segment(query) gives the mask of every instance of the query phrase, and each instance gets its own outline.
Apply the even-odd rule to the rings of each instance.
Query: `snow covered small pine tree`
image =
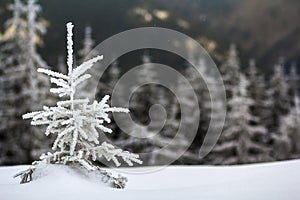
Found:
[[[101,143],[98,139],[99,135],[98,129],[105,133],[109,133],[113,132],[103,124],[110,123],[109,112],[124,112],[128,114],[129,110],[124,108],[110,107],[107,102],[110,96],[106,95],[100,102],[95,101],[89,105],[89,99],[75,99],[76,87],[92,76],[86,73],[93,65],[96,62],[103,59],[103,56],[97,56],[83,63],[77,67],[73,68],[73,48],[72,31],[73,27],[72,23],[67,23],[67,58],[68,74],[63,74],[39,67],[38,71],[51,77],[50,81],[58,87],[50,88],[50,91],[62,98],[67,96],[66,100],[59,101],[52,107],[44,106],[42,111],[36,111],[22,115],[24,119],[32,119],[31,125],[47,125],[46,135],[54,134],[56,137],[52,148],[55,153],[48,153],[41,156],[41,160],[48,163],[71,164],[78,164],[90,171],[96,171],[100,169],[91,162],[103,157],[109,161],[113,161],[117,167],[121,164],[118,158],[120,158],[129,165],[132,166],[134,162],[142,164],[138,155],[116,148],[112,145],[106,142]],[[117,184],[117,187],[121,187],[124,183],[118,186],[120,180],[125,180],[111,177],[112,184]]]

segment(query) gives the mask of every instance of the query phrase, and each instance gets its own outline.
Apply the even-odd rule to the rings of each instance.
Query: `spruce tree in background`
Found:
[[[2,94],[0,98],[3,113],[1,121],[0,130],[1,139],[3,143],[0,148],[2,153],[0,162],[5,164],[28,163],[34,159],[41,150],[48,149],[47,143],[41,142],[44,138],[37,133],[41,130],[35,127],[31,127],[28,122],[24,122],[21,118],[22,113],[35,109],[40,105],[38,99],[49,99],[46,92],[49,87],[49,82],[44,75],[37,74],[36,67],[40,67],[47,68],[47,64],[39,55],[36,50],[36,45],[40,35],[46,33],[45,24],[38,20],[37,15],[41,8],[37,5],[35,0],[30,0],[25,4],[18,0],[16,0],[10,7],[13,13],[13,17],[6,22],[6,29],[1,46],[2,59],[4,62],[2,68],[3,76],[1,76]]]
[[[24,9],[25,14],[27,18],[27,23],[25,23],[25,29],[28,34],[26,34],[25,41],[22,45],[24,49],[22,54],[23,60],[22,58],[21,63],[25,65],[30,71],[30,76],[32,87],[31,95],[33,99],[32,105],[37,107],[32,107],[36,109],[39,105],[40,99],[47,100],[49,104],[51,100],[48,95],[47,91],[50,87],[47,77],[42,74],[37,73],[35,68],[38,67],[43,68],[49,68],[47,64],[40,56],[37,52],[36,47],[37,42],[38,38],[46,32],[46,27],[44,23],[37,18],[38,13],[41,11],[41,7],[36,3],[36,0],[29,0],[27,4]],[[34,68],[31,66],[36,66]]]
[[[231,105],[228,103],[231,99],[233,95],[233,90],[239,85],[240,81],[240,62],[235,44],[231,44],[229,50],[228,55],[224,63],[221,67],[220,69],[222,76],[225,88],[226,94],[227,103],[226,108],[227,106],[227,112],[231,110]],[[230,122],[228,122],[227,116],[226,119],[224,127],[226,128],[231,126]]]
[[[61,73],[66,73],[67,72],[67,68],[65,64],[63,56],[59,56],[57,62],[57,71]]]
[[[171,160],[181,164],[185,163],[198,163],[199,161],[197,153],[192,151],[188,149],[190,144],[192,140],[186,131],[179,132],[179,126],[182,125],[191,125],[190,123],[188,124],[182,117],[180,113],[180,106],[177,100],[175,95],[167,92],[164,88],[160,88],[158,95],[158,103],[165,108],[166,114],[166,120],[164,126],[159,133],[159,137],[155,137],[161,141],[157,141],[154,145],[159,147],[159,149],[153,149],[156,150],[152,152],[149,159],[149,164],[152,165],[165,164],[167,160]],[[163,120],[163,116],[154,113],[152,117],[153,121],[159,122]],[[154,123],[154,131],[157,128]],[[188,118],[190,119],[190,115]]]
[[[103,94],[107,94],[111,95],[113,91],[115,85],[119,79],[120,77],[120,70],[118,66],[118,62],[116,59],[107,70],[105,73],[105,77],[106,79],[101,81],[101,82],[98,89],[100,93],[96,96],[103,96]]]
[[[234,87],[235,87],[239,84],[240,70],[240,63],[237,50],[235,44],[231,44],[230,47],[229,51],[228,56],[225,62],[221,67],[220,69],[224,83],[225,86],[227,99],[230,99],[232,95]],[[230,111],[230,106],[228,108]]]
[[[79,61],[79,63],[81,63],[88,59],[89,59],[99,54],[100,54],[100,52],[92,51],[95,43],[92,37],[92,29],[90,26],[86,26],[84,30],[84,37],[82,43],[82,48],[77,52],[78,59],[74,59]],[[94,91],[94,87],[97,87],[99,81],[97,76],[92,76],[90,80],[87,82],[81,85],[79,89],[81,92],[78,97],[83,97],[83,98],[87,97],[92,98],[96,97],[97,98],[102,98],[104,93],[98,92],[95,97]],[[92,68],[91,70],[91,74],[98,74],[100,69]],[[103,88],[98,88],[98,91],[102,91]]]
[[[192,133],[198,130],[193,130],[192,127],[196,127],[195,124],[198,124],[197,119],[201,118],[200,112],[201,114],[201,108],[199,108],[200,113],[198,113],[196,108],[200,106],[198,102],[193,100],[194,99],[192,95],[195,91],[189,87],[189,85],[193,87],[195,82],[187,82],[182,79],[178,79],[177,88],[177,94],[180,98],[181,99],[180,106],[179,108],[184,107],[187,111],[188,115],[184,117],[182,113],[180,113],[180,124],[183,136],[182,135],[183,141],[183,145],[184,145],[186,141],[190,141],[195,138],[193,138]],[[183,155],[183,159],[187,159],[189,163],[197,163],[198,157],[197,153],[191,149],[189,150],[192,150]],[[203,99],[198,99],[198,101],[203,101]],[[200,79],[196,78],[195,81],[198,79],[199,80]],[[196,98],[199,98],[200,94],[199,96]],[[197,89],[196,92],[197,94]],[[199,131],[199,126],[198,129]]]
[[[279,129],[279,134],[275,135],[275,133],[273,136],[274,142],[273,146],[274,150],[274,155],[277,160],[281,160],[291,158],[299,158],[300,154],[300,113],[299,96],[295,96],[294,99],[294,106],[290,108],[289,113],[285,116],[281,118],[281,123]]]
[[[299,106],[298,88],[297,83],[298,79],[297,72],[295,66],[291,67],[290,73],[287,79],[285,78],[282,64],[275,65],[275,71],[273,76],[271,80],[271,86],[270,90],[271,94],[272,102],[270,110],[273,116],[272,133],[271,137],[272,149],[272,153],[273,157],[277,160],[283,160],[297,157],[299,154],[299,134],[298,130]]]
[[[204,102],[203,107],[204,105],[203,110],[200,117],[204,116],[202,115],[207,115],[207,120],[209,120],[205,123],[209,124],[210,131],[215,132],[215,130],[222,130],[224,125],[223,119],[223,115],[224,114],[220,113],[225,105],[223,104],[227,102],[222,102],[222,98],[220,95],[220,88],[222,88],[222,86],[217,83],[215,79],[210,73],[208,69],[210,68],[206,68],[204,75],[206,84],[209,89],[210,87],[210,91],[206,93],[203,100]],[[212,153],[203,158],[201,162],[204,163],[210,163],[208,164],[214,163],[211,161],[215,159],[215,158],[213,153]],[[212,104],[211,97],[215,97],[215,101],[213,105]],[[212,119],[215,123],[210,123],[211,121]],[[220,141],[222,140],[222,136],[219,140]],[[197,148],[199,149],[202,147],[200,146]],[[202,113],[205,112],[207,113]]]
[[[81,50],[78,51],[78,55],[80,59],[80,63],[82,63],[87,55],[90,53],[94,46],[94,40],[92,38],[92,28],[90,26],[86,26],[85,29],[83,42],[83,46]]]
[[[145,153],[140,155],[143,161],[147,165],[153,165],[164,164],[168,160],[174,160],[178,158],[178,154],[183,153],[182,149],[188,145],[188,140],[186,139],[184,134],[176,135],[181,120],[178,118],[179,110],[178,104],[174,95],[168,94],[165,88],[151,84],[140,87],[134,92],[130,104],[136,126],[129,127],[129,134],[125,137],[120,136],[115,142],[120,147],[128,149],[136,153]],[[149,56],[150,55],[143,55],[143,63],[148,65],[143,66],[137,73],[137,85],[145,81],[149,83],[153,82],[157,77]],[[166,113],[166,120],[164,126],[161,128],[161,121],[165,120],[165,116],[157,112],[152,112],[151,119],[152,120],[150,125],[147,124],[150,122],[149,113],[150,107],[156,104],[158,104],[165,108]],[[186,100],[187,104],[189,101],[187,98]],[[185,130],[189,129],[187,126]]]
[[[253,59],[249,61],[248,77],[247,75],[249,82],[248,88],[249,94],[249,96],[253,101],[253,103],[250,107],[250,111],[253,116],[253,118],[250,123],[254,125],[259,125],[267,127],[266,126],[269,119],[270,113],[272,111],[269,110],[270,104],[271,103],[268,97],[266,92],[267,90],[265,81],[264,76],[258,73],[257,68],[255,62]],[[259,138],[260,142],[263,141],[266,143],[269,141],[270,137],[270,133],[266,133],[265,138]]]
[[[20,162],[26,160],[27,155],[21,151],[20,144],[16,143],[15,139],[20,140],[21,134],[17,127],[24,126],[24,122],[18,119],[20,118],[23,110],[18,111],[17,97],[23,95],[21,94],[19,95],[21,87],[22,86],[18,86],[24,81],[17,77],[13,76],[22,76],[23,80],[25,76],[25,73],[22,65],[21,67],[18,63],[19,56],[21,52],[21,32],[20,30],[24,28],[25,21],[22,16],[23,12],[22,13],[23,3],[17,0],[13,4],[9,6],[9,10],[13,12],[12,18],[8,20],[5,24],[6,28],[13,31],[7,31],[2,35],[4,35],[1,42],[1,78],[1,94],[0,98],[1,114],[1,122],[0,128],[1,142],[0,149],[1,155],[0,164],[11,164],[17,163],[16,156],[22,157]],[[12,32],[14,34],[7,34]],[[20,82],[16,82],[17,79]]]
[[[219,164],[234,164],[249,163],[265,161],[269,159],[269,148],[267,148],[265,144],[257,142],[256,138],[261,138],[266,134],[266,130],[263,126],[257,125],[255,126],[250,124],[250,121],[254,119],[250,112],[250,107],[253,103],[253,100],[249,97],[247,89],[248,85],[248,81],[245,76],[241,74],[239,84],[233,88],[232,98],[228,102],[232,109],[228,113],[228,122],[231,126],[227,126],[223,133],[221,137],[222,137],[218,144],[214,147],[213,152],[217,155],[212,159],[212,163]]]
[[[133,116],[139,123],[144,124],[144,125],[149,123],[150,121],[148,114],[150,107],[156,103],[157,99],[157,86],[153,84],[149,84],[141,87],[134,91],[133,90],[137,86],[132,86],[134,87],[130,90],[133,95],[130,102],[130,108],[132,111]],[[142,61],[144,65],[139,71],[138,70],[136,75],[137,79],[137,85],[140,86],[139,82],[140,83],[141,83],[145,82],[150,83],[156,80],[157,76],[156,72],[152,63],[149,55],[145,54],[142,58]]]
[[[270,110],[270,116],[268,117],[269,121],[267,127],[273,134],[278,134],[279,130],[278,129],[280,125],[280,118],[284,116],[288,113],[290,104],[289,105],[290,100],[288,98],[288,85],[285,76],[283,66],[283,64],[276,64],[274,68],[274,72],[271,78],[270,83],[270,87],[268,92],[270,105],[268,109]]]
[[[153,82],[156,79],[157,75],[155,71],[149,55],[145,54],[142,58],[143,64],[147,64],[145,65],[138,71],[136,75],[137,79],[137,83],[132,87],[131,91],[133,95],[130,101],[130,109],[134,120],[137,125],[138,126],[128,127],[130,131],[127,136],[118,138],[116,144],[121,147],[132,151],[136,153],[146,152],[150,152],[160,148],[166,144],[165,140],[158,134],[155,135],[155,137],[150,137],[156,134],[144,126],[150,122],[149,114],[148,114],[150,107],[158,102],[158,86],[151,84],[145,85],[139,88],[135,92],[133,90],[136,86],[145,81],[149,83]],[[150,157],[144,157],[141,155],[143,160],[145,164],[150,164]],[[153,165],[153,159],[152,161]]]
[[[196,59],[194,55],[189,55],[190,59],[197,64],[193,67],[188,65],[187,69],[185,71],[185,76],[189,82],[192,86],[197,96],[198,100],[198,104],[201,111],[200,122],[198,131],[197,138],[194,143],[198,143],[193,145],[200,145],[198,144],[203,142],[202,141],[207,131],[209,123],[209,117],[211,110],[209,107],[209,103],[206,102],[208,101],[210,102],[209,90],[208,92],[206,80],[210,76],[207,74],[207,70],[204,59],[200,57],[200,58]],[[200,71],[201,75],[199,73]]]
[[[262,75],[258,74],[257,68],[255,62],[255,60],[250,60],[249,63],[248,76],[249,83],[248,87],[249,95],[254,101],[254,103],[251,107],[251,111],[253,115],[257,117],[256,121],[258,124],[263,117],[263,115],[265,108],[264,106],[266,97],[266,88],[264,80],[264,78]]]
[[[281,144],[279,148],[280,149],[284,150],[283,151],[278,157],[280,158],[278,159],[295,158],[299,158],[300,156],[300,107],[299,96],[295,96],[294,99],[294,105],[289,111],[288,115],[282,118],[281,121],[280,132],[281,138],[277,138],[281,141],[276,142]],[[278,150],[277,147],[276,150]]]
[[[294,97],[298,95],[299,91],[298,93],[299,85],[298,87],[299,81],[299,76],[298,76],[296,64],[292,64],[290,68],[290,72],[289,72],[287,80],[288,80],[288,93],[291,105],[295,106],[294,104],[295,102]]]

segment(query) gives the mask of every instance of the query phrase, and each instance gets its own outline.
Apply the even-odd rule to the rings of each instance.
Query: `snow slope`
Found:
[[[0,200],[15,200],[19,199],[26,200],[40,199],[47,200],[86,199],[90,200],[95,199],[118,199],[127,200],[132,199],[145,200],[168,199],[175,200],[179,199],[196,200],[234,200],[267,199],[274,200],[278,199],[287,200],[300,200],[300,160],[293,161],[275,162],[273,163],[225,167],[201,166],[172,166],[150,173],[142,173],[148,170],[152,171],[160,168],[157,167],[139,168],[124,168],[120,173],[127,176],[129,180],[127,187],[123,190],[114,189],[94,180],[89,179],[75,170],[65,166],[57,166],[51,165],[46,168],[40,178],[32,182],[20,185],[18,178],[13,180],[12,176],[16,173],[27,168],[26,166],[0,167]]]

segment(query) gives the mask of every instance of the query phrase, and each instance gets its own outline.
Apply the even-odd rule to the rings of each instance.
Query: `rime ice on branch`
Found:
[[[67,23],[67,58],[68,74],[66,75],[39,67],[38,72],[44,73],[51,77],[50,81],[58,87],[50,88],[50,92],[56,94],[60,97],[66,97],[68,98],[57,102],[56,106],[50,107],[44,106],[42,111],[37,111],[23,115],[24,119],[32,118],[31,125],[48,125],[45,135],[56,134],[57,136],[52,148],[56,152],[42,155],[41,159],[51,163],[59,163],[63,164],[74,163],[78,163],[88,170],[94,170],[99,169],[89,161],[94,161],[102,156],[109,161],[113,161],[116,166],[120,166],[119,157],[129,165],[132,166],[134,162],[142,164],[138,155],[116,148],[112,145],[105,142],[99,145],[98,135],[99,137],[98,129],[106,133],[112,133],[111,129],[105,127],[104,123],[110,123],[109,112],[129,112],[127,108],[110,107],[107,102],[110,99],[108,94],[99,102],[95,101],[89,105],[89,99],[75,99],[76,87],[92,76],[86,73],[93,65],[96,62],[103,59],[103,56],[97,56],[87,61],[73,69],[73,50],[72,31],[73,27],[72,23]]]

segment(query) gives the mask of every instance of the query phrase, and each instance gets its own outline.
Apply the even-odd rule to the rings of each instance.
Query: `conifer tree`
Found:
[[[131,97],[130,107],[132,111],[133,115],[134,118],[140,123],[144,125],[146,125],[150,120],[148,113],[151,106],[156,103],[157,93],[157,86],[153,84],[150,84],[142,86],[135,91],[132,90],[135,89],[135,86],[131,89],[133,94],[132,99]],[[144,66],[138,71],[136,75],[137,79],[137,85],[139,85],[144,82],[150,83],[154,81],[157,77],[157,75],[149,55],[145,54],[144,56],[143,54],[142,60],[143,64],[147,64]]]
[[[187,146],[188,143],[182,134],[176,136],[178,127],[180,123],[178,117],[179,112],[177,103],[174,99],[175,97],[171,95],[167,95],[165,88],[151,84],[139,88],[134,93],[130,103],[132,109],[134,113],[135,125],[128,128],[129,132],[126,138],[121,136],[114,142],[119,146],[137,153],[141,153],[140,155],[145,164],[152,165],[164,164],[169,160],[173,161],[177,159],[179,154],[183,154],[182,148]],[[146,81],[149,83],[154,82],[157,77],[156,71],[155,70],[148,55],[143,55],[143,63],[148,65],[142,67],[137,73],[137,85]],[[156,105],[158,104],[164,108],[167,116],[162,115],[160,112],[151,112],[151,123],[149,124],[150,120],[149,113],[151,106]],[[166,120],[163,127],[161,127],[161,123]]]
[[[235,44],[231,44],[230,47],[229,51],[228,56],[224,64],[220,68],[226,91],[226,95],[228,99],[230,99],[232,95],[232,91],[239,83],[240,63],[237,50]],[[227,108],[230,109],[230,108],[231,107]]]
[[[299,80],[299,76],[297,70],[297,68],[295,64],[292,64],[290,68],[290,70],[287,80],[288,78],[288,93],[290,101],[290,103],[292,106],[296,106],[294,104],[294,97],[298,95],[299,85],[298,87]]]
[[[209,134],[209,132],[214,133],[219,130],[222,130],[224,125],[224,115],[226,114],[221,112],[223,111],[226,104],[227,103],[222,101],[222,96],[221,92],[222,85],[219,85],[214,76],[213,77],[207,67],[204,74],[205,80],[205,82],[210,90],[206,92],[202,101],[204,101],[202,110],[201,111],[201,119],[205,114],[206,116],[205,120],[206,118],[207,127],[209,124],[209,129],[207,129],[205,134]],[[208,163],[212,163],[211,159],[215,159],[214,154],[208,154],[206,157],[202,158],[201,162]],[[214,98],[214,102],[212,105],[212,98]],[[202,148],[198,145],[198,149]],[[220,141],[222,140],[222,136],[219,140]]]
[[[206,67],[205,62],[203,58],[198,58],[198,60],[197,61],[194,55],[189,55],[190,59],[197,65],[195,65],[196,69],[193,67],[187,67],[186,72],[185,70],[185,75],[187,79],[192,86],[197,96],[198,100],[198,104],[201,111],[201,115],[200,120],[199,129],[196,142],[197,141],[202,141],[204,136],[207,131],[209,123],[209,116],[211,109],[207,106],[210,104],[206,102],[208,101],[210,102],[209,92],[206,83],[208,76]],[[201,75],[199,73],[200,71]]]
[[[250,121],[254,119],[250,112],[249,108],[253,104],[253,100],[249,98],[247,89],[248,85],[248,81],[244,75],[240,75],[240,81],[237,87],[233,89],[232,97],[228,103],[232,109],[228,113],[228,119],[229,125],[224,131],[219,142],[215,147],[212,152],[216,154],[212,159],[212,163],[221,164],[234,164],[249,163],[263,161],[269,159],[269,150],[262,142],[261,144],[257,142],[256,137],[262,137],[266,134],[266,129],[262,126],[257,125],[255,126],[250,124]]]
[[[300,107],[299,96],[295,96],[293,105],[290,109],[288,114],[285,116],[281,118],[281,122],[279,130],[279,136],[275,135],[274,153],[276,158],[279,159],[295,158],[299,158],[300,154]]]
[[[85,29],[83,42],[83,46],[81,50],[78,51],[78,55],[80,59],[81,62],[83,62],[86,56],[92,51],[94,44],[94,40],[92,38],[92,28],[90,26],[86,26]]]
[[[165,164],[167,160],[177,163],[198,163],[198,157],[196,153],[191,152],[188,148],[193,140],[186,136],[187,132],[179,132],[179,128],[180,124],[184,124],[186,122],[181,121],[180,106],[175,96],[168,93],[161,88],[158,92],[158,104],[162,105],[166,111],[165,122],[164,126],[159,133],[159,138],[157,135],[157,141],[153,145],[155,146],[152,150],[149,160],[149,164],[152,165]],[[157,116],[152,116],[152,119],[157,122],[163,121],[164,116],[157,114]],[[157,130],[157,125],[156,128],[154,122],[154,130]]]
[[[106,73],[105,74],[106,79],[101,81],[101,83],[99,85],[99,91],[102,93],[100,94],[98,94],[98,96],[102,94],[110,94],[111,95],[113,91],[114,87],[118,80],[120,76],[120,70],[118,66],[118,60],[114,61],[108,69]]]
[[[33,66],[37,66],[41,68],[49,68],[47,64],[40,56],[37,52],[36,47],[37,41],[40,36],[46,33],[46,27],[43,22],[38,20],[38,14],[41,10],[41,8],[36,2],[36,0],[29,0],[27,4],[28,5],[24,7],[24,11],[27,19],[27,23],[25,23],[25,29],[27,33],[24,42],[22,46],[24,49],[22,54],[23,58],[21,62],[26,66],[26,68],[30,69],[30,77],[32,86],[31,95],[33,96],[33,100],[32,104],[37,107],[40,104],[38,103],[41,98],[46,99],[48,94],[47,90],[48,90],[50,86],[46,76],[43,75],[36,72],[36,68],[31,67]]]
[[[253,104],[250,107],[251,114],[254,116],[253,121],[251,121],[252,124],[257,125],[261,125],[265,126],[267,125],[268,117],[270,116],[270,112],[269,108],[270,104],[267,94],[267,90],[265,81],[264,76],[258,73],[257,68],[255,62],[253,59],[249,61],[248,77],[247,75],[249,82],[248,88],[249,94],[249,97],[253,100]],[[265,138],[265,142],[269,139]]]
[[[133,118],[136,124],[133,126],[128,128],[129,134],[125,137],[120,137],[116,142],[117,145],[121,147],[132,151],[136,153],[148,153],[154,151],[154,149],[159,149],[162,144],[163,146],[163,138],[160,137],[158,133],[155,137],[150,137],[155,134],[146,126],[150,121],[149,115],[148,113],[151,106],[157,103],[158,87],[152,84],[145,85],[139,88],[135,91],[132,90],[141,83],[146,82],[150,83],[155,80],[157,75],[151,62],[149,55],[145,54],[142,58],[142,62],[147,65],[142,67],[136,74],[137,82],[130,91],[134,94],[133,95],[130,101],[130,109],[132,113]],[[150,164],[149,161],[150,159],[148,155],[144,154],[145,155],[141,155],[143,160],[145,164]]]
[[[285,76],[283,66],[283,64],[276,64],[274,68],[274,72],[271,78],[270,83],[270,87],[268,92],[269,104],[270,115],[268,118],[269,120],[267,128],[274,134],[278,134],[279,130],[278,130],[280,122],[280,118],[287,114],[289,110],[288,88],[288,85]]]
[[[7,164],[26,163],[31,162],[37,155],[38,151],[47,147],[47,143],[43,143],[43,137],[36,135],[40,130],[39,128],[31,127],[30,124],[21,120],[22,113],[27,112],[32,109],[36,109],[39,104],[38,98],[46,98],[47,92],[46,92],[49,87],[49,83],[44,75],[38,75],[35,68],[37,66],[46,68],[47,64],[42,59],[36,51],[36,43],[40,33],[45,33],[45,26],[37,20],[37,15],[40,10],[40,6],[34,0],[30,0],[25,4],[18,0],[16,0],[10,7],[13,13],[13,17],[6,22],[6,28],[1,46],[3,66],[3,76],[1,77],[2,93],[0,101],[3,106],[3,114],[1,122],[1,128],[0,133],[4,139],[6,145],[9,145],[8,150],[5,154],[7,155],[3,162]],[[33,134],[41,140],[32,139]]]
[[[21,136],[18,130],[13,128],[15,127],[24,125],[23,121],[20,125],[20,119],[18,122],[18,116],[21,116],[22,111],[18,111],[17,106],[18,104],[15,105],[17,95],[13,88],[21,88],[16,84],[15,80],[21,78],[16,76],[20,76],[24,77],[25,73],[21,66],[19,66],[12,68],[18,60],[21,51],[20,47],[21,41],[21,30],[25,22],[22,13],[23,3],[17,0],[13,4],[9,6],[9,10],[13,11],[13,16],[5,24],[7,29],[12,30],[2,34],[4,35],[1,42],[1,70],[2,74],[1,79],[1,93],[0,102],[1,108],[2,114],[1,112],[0,132],[2,144],[0,146],[1,150],[1,164],[17,163],[14,157],[16,156],[20,156],[22,161],[26,156],[18,149],[22,149],[13,139],[18,137],[19,141]]]
[[[180,107],[179,107],[181,111],[183,107],[186,111],[186,113],[184,113],[180,112],[180,124],[182,132],[181,141],[184,146],[186,143],[194,140],[194,135],[193,134],[198,132],[199,130],[199,124],[201,116],[200,114],[201,110],[201,108],[199,105],[199,101],[203,101],[203,99],[197,99],[200,95],[197,98],[197,87],[195,90],[194,85],[195,82],[187,82],[182,79],[178,79],[177,89],[176,92],[177,96],[179,96]],[[183,159],[187,159],[191,162],[195,163],[196,160],[198,160],[198,153],[195,152],[193,148],[194,145],[192,145],[188,152],[184,155],[183,155]],[[192,95],[196,93],[196,96]],[[194,80],[199,80],[198,78]],[[187,157],[185,158],[184,157],[185,155]],[[192,88],[189,87],[192,86]]]
[[[66,64],[65,66],[64,60],[62,56],[59,56],[57,62],[57,71],[64,74],[66,73],[67,69]]]
[[[231,109],[231,105],[229,103],[233,96],[233,90],[237,90],[234,88],[237,88],[240,83],[240,62],[235,44],[231,44],[229,50],[228,55],[224,63],[221,67],[220,69],[224,84],[225,88],[227,103],[226,107],[228,113]],[[224,127],[230,127],[231,125],[229,121],[227,116],[226,119]]]
[[[99,102],[95,101],[90,103],[88,98],[82,99],[75,98],[77,86],[92,76],[86,72],[91,68],[95,62],[102,60],[104,56],[97,56],[87,61],[76,67],[73,66],[73,48],[72,31],[73,27],[72,23],[67,23],[67,50],[68,54],[67,58],[68,74],[63,74],[42,68],[38,68],[38,72],[43,73],[49,76],[51,81],[56,87],[51,88],[50,92],[58,95],[62,100],[57,102],[53,107],[43,106],[43,110],[29,113],[23,115],[23,119],[32,119],[31,125],[47,125],[45,135],[57,135],[52,148],[54,152],[45,154],[41,156],[42,162],[50,163],[69,164],[78,164],[90,171],[95,171],[99,168],[91,162],[102,157],[109,161],[113,161],[117,167],[121,164],[118,158],[120,158],[129,165],[133,165],[133,162],[142,163],[138,158],[139,156],[117,148],[105,141],[100,144],[98,131],[111,134],[112,130],[106,127],[104,123],[110,123],[110,119],[108,113],[113,112],[129,112],[129,110],[124,108],[110,107],[107,102],[109,98],[108,94]],[[115,187],[124,187],[124,179],[116,179],[110,177]],[[28,172],[17,174],[22,176],[22,181],[28,181],[26,177]],[[34,167],[30,170],[34,171]]]

